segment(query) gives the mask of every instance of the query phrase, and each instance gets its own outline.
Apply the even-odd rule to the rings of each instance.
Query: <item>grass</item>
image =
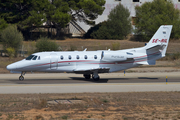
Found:
[[[60,118],[64,119],[68,119],[68,115],[65,115]]]
[[[35,120],[44,120],[44,117],[40,115],[37,115],[35,118]]]

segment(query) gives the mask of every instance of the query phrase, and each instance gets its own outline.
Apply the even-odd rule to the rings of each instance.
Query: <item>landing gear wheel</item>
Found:
[[[93,75],[93,80],[96,81],[97,81],[101,78],[99,76],[95,78]]]
[[[83,77],[84,75],[85,79],[90,79],[91,77],[91,75],[89,74],[84,74]]]
[[[19,78],[20,81],[23,81],[24,79],[25,78],[21,75]]]

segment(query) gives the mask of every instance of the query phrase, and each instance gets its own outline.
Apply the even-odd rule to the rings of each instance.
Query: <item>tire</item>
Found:
[[[99,76],[96,78],[93,77],[94,82],[95,81],[97,81],[101,78]]]
[[[24,79],[25,78],[21,75],[19,78],[20,81],[23,81]]]
[[[90,79],[91,77],[91,75],[89,74],[84,74],[85,79]]]

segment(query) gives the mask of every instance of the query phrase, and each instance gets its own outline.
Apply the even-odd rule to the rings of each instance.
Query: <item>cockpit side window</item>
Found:
[[[37,56],[34,56],[32,60],[36,60],[37,58]]]
[[[31,55],[27,57],[26,60],[30,60],[36,55]]]
[[[38,60],[40,60],[40,56],[39,55]]]

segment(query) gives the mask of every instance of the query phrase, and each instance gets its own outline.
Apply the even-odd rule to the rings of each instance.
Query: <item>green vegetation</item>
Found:
[[[1,31],[7,27],[8,26],[7,22],[3,19],[0,19],[0,31]]]
[[[111,11],[106,22],[103,22],[90,29],[85,36],[86,37],[88,37],[98,39],[117,39],[121,40],[127,37],[127,36],[131,31],[131,24],[130,13],[128,9],[126,8],[121,4],[119,4],[113,9]]]
[[[15,53],[15,49],[11,47],[8,47],[6,50],[8,55],[9,55],[10,58],[12,58]]]
[[[18,56],[17,55],[18,50],[21,45],[23,40],[23,36],[21,32],[18,31],[16,26],[14,25],[9,25],[8,27],[4,29],[1,33],[1,38],[3,46],[5,51],[8,50],[8,52],[10,55],[11,57],[14,53],[14,56]]]
[[[171,38],[176,38],[176,39],[180,38],[180,28],[179,30],[180,24],[180,11],[174,7],[174,6],[171,0],[155,0],[152,2],[146,2],[140,6],[136,6],[135,8],[136,12],[136,19],[134,20],[136,28],[135,33],[135,34],[139,36],[138,39],[139,40],[145,41],[149,41],[149,40],[155,32],[156,32],[160,25],[173,25],[172,33],[171,34]]]
[[[42,37],[37,41],[36,45],[36,49],[37,47],[36,52],[50,51],[58,51],[58,47],[60,47],[55,43],[57,42],[53,42],[48,39],[49,38]]]
[[[64,119],[67,119],[68,117],[69,116],[65,115],[60,118]]]
[[[46,26],[46,28],[51,28],[55,28],[57,32],[56,36],[59,37],[61,28],[65,28],[70,21],[71,20],[80,20],[86,23],[87,24],[94,24],[94,20],[100,15],[103,13],[104,9],[103,5],[105,4],[105,0],[75,0],[77,1],[71,0],[19,0],[21,1],[13,0],[9,1],[5,0],[0,0],[0,9],[1,7],[0,15],[1,19],[0,20],[0,29],[4,27],[5,27],[6,23],[11,24],[16,24],[23,34],[27,39],[31,38],[31,31],[44,27],[41,25],[48,20],[49,25]],[[51,30],[51,35],[52,33],[52,29]]]

